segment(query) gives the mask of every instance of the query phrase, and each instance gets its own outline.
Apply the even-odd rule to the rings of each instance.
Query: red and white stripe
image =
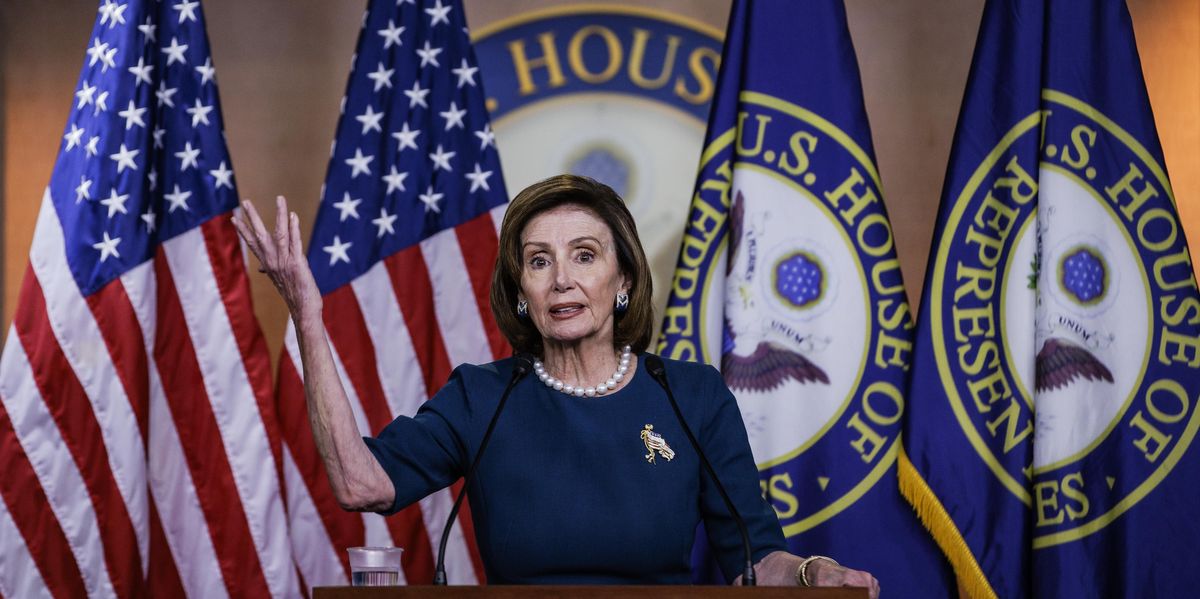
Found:
[[[327,293],[323,301],[326,332],[339,374],[362,434],[372,436],[399,415],[411,415],[446,382],[454,364],[490,362],[512,353],[491,316],[488,295],[496,255],[498,227],[506,206],[502,206],[454,229],[443,232],[385,259],[346,286]],[[424,499],[389,518],[347,513],[338,508],[314,444],[305,409],[301,362],[294,329],[289,325],[278,375],[277,408],[284,437],[284,464],[293,552],[306,586],[345,584],[349,577],[347,547],[374,544],[403,546],[403,577],[411,584],[430,583],[443,525],[461,481]],[[452,529],[447,552],[447,573],[451,584],[483,583],[485,578],[475,545],[472,519],[465,508]]]
[[[280,482],[280,437],[270,394],[269,358],[249,300],[249,285],[236,233],[225,215],[162,244],[154,258],[84,298],[69,272],[61,226],[48,192],[44,195],[17,310],[0,361],[0,461],[9,473],[0,479],[0,596],[17,597],[45,595],[109,597],[184,596],[282,597],[299,595],[301,588],[293,564]]]

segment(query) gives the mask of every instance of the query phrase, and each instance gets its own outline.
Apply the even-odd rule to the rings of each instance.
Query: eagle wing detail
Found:
[[[783,384],[789,378],[801,383],[814,382],[829,384],[829,378],[823,370],[801,354],[789,351],[772,342],[760,342],[750,356],[742,356],[732,353],[726,353],[722,358],[722,372],[727,383],[732,390],[771,391]]]
[[[1095,381],[1103,380],[1112,383],[1114,379],[1109,369],[1085,348],[1062,339],[1052,337],[1047,339],[1036,357],[1035,368],[1035,390],[1039,392],[1065,388],[1077,379],[1082,378]]]

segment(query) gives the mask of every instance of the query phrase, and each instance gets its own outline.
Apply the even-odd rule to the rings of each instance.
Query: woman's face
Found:
[[[613,312],[616,293],[628,289],[627,281],[620,271],[612,233],[607,225],[592,212],[575,205],[562,205],[538,215],[528,222],[521,234],[522,262],[520,298],[528,301],[530,317],[545,341],[570,343],[593,339],[611,341],[613,334]]]

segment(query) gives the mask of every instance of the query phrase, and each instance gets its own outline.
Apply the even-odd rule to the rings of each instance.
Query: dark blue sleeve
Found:
[[[448,383],[423,405],[413,417],[401,416],[392,421],[375,437],[363,437],[366,445],[392,481],[395,491],[395,500],[392,506],[381,513],[390,515],[432,493],[447,486],[460,477],[466,468],[467,447],[464,434],[474,418],[460,368],[453,372]]]
[[[710,409],[698,438],[716,473],[745,522],[750,539],[753,563],[774,551],[787,549],[777,516],[762,495],[758,474],[740,411],[735,399],[716,370],[710,366],[705,366],[706,388],[709,394],[707,403]],[[701,487],[701,508],[709,541],[726,580],[732,581],[744,571],[744,552],[738,527],[708,476],[703,475]]]

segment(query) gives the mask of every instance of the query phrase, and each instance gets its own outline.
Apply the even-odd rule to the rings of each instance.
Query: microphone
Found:
[[[518,382],[532,370],[532,358],[529,354],[522,352],[514,355],[514,362],[511,377],[501,396],[496,409],[483,436],[478,450],[463,479],[463,486],[454,502],[441,536],[433,581],[433,585],[442,586],[448,585],[445,570],[445,553],[451,528],[466,494],[467,487],[471,478],[478,466],[502,411],[512,391]]]
[[[642,360],[648,372],[665,391],[672,408],[687,437],[731,515],[737,524],[742,540],[745,559],[745,563],[742,581],[742,586],[756,586],[756,576],[753,568],[752,555],[749,535],[744,521],[731,500],[698,442],[685,420],[668,383],[664,364],[661,358],[656,355],[647,353],[642,355]]]

